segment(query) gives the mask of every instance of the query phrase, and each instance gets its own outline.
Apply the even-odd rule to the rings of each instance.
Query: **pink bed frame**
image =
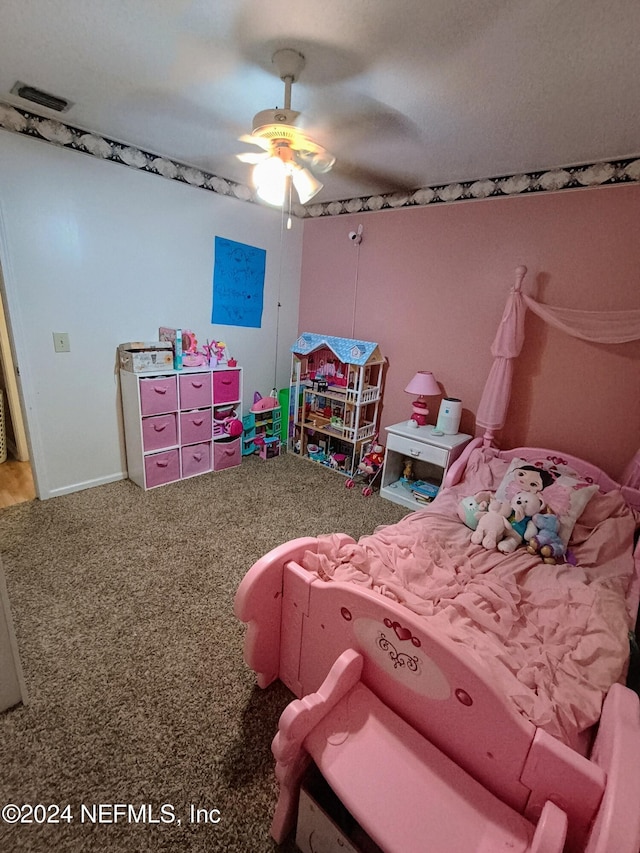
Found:
[[[428,622],[376,592],[340,582],[323,583],[299,564],[305,551],[317,549],[316,538],[302,538],[283,544],[257,561],[241,582],[235,600],[236,617],[248,624],[243,655],[262,688],[279,678],[298,698],[284,710],[273,746],[280,794],[271,832],[276,841],[283,841],[295,822],[299,786],[306,767],[312,759],[343,803],[385,853],[429,851],[561,851],[593,853],[637,853],[640,848],[640,709],[637,694],[621,685],[613,685],[605,701],[597,730],[583,756],[536,727],[519,714],[456,645],[430,628]],[[540,458],[542,454],[564,461],[606,491],[622,488],[601,470],[574,457],[534,448],[501,451],[502,457]],[[636,615],[640,588],[640,544],[635,551],[636,573],[628,595],[629,612]],[[449,471],[445,486],[461,480],[468,456],[483,440],[477,439]],[[627,504],[640,511],[640,491],[622,487]]]

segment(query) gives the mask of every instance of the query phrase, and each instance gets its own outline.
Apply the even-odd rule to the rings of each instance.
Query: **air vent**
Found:
[[[39,89],[17,81],[11,89],[11,94],[32,102],[46,108],[59,112],[67,112],[72,105],[71,102],[65,99],[45,92]]]

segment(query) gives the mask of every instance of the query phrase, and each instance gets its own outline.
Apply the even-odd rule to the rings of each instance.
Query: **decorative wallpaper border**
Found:
[[[397,192],[308,205],[294,205],[293,213],[302,219],[460,201],[512,196],[540,192],[552,192],[640,181],[640,156],[623,159],[554,169],[422,188],[411,192]],[[0,101],[0,127],[106,160],[245,201],[258,203],[254,190],[247,186],[175,161],[50,118],[46,118]]]

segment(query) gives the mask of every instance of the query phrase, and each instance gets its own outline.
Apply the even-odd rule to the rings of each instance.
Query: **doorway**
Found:
[[[4,303],[4,283],[0,267],[0,508],[27,501],[33,500],[36,496],[36,492],[30,459],[24,419],[21,405],[16,372]]]

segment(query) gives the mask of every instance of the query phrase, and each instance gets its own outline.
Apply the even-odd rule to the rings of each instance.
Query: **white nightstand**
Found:
[[[438,436],[433,434],[434,426],[410,427],[406,421],[386,427],[387,435],[386,451],[380,492],[381,496],[389,500],[414,510],[423,508],[428,501],[422,501],[416,498],[406,482],[402,480],[406,459],[411,461],[413,477],[439,487],[449,466],[461,453],[473,436],[465,434],[446,435]]]

